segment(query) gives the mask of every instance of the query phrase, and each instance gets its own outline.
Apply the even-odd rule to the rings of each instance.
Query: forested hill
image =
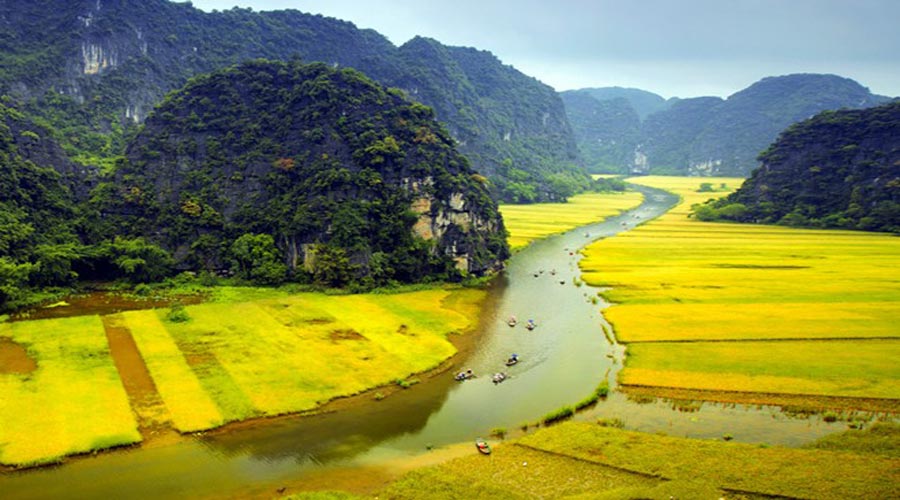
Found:
[[[702,219],[723,219],[803,226],[848,228],[900,233],[900,99],[888,104],[863,110],[828,111],[790,127],[758,159],[763,163],[738,190],[727,197],[696,209],[696,215]]]
[[[235,249],[235,245],[264,248],[260,235],[270,235],[292,274],[310,272],[314,280],[331,286],[359,282],[381,285],[392,281],[413,282],[431,278],[452,279],[461,273],[479,275],[499,269],[508,254],[502,220],[487,190],[485,179],[471,169],[429,107],[408,100],[398,91],[388,91],[352,68],[334,70],[324,64],[283,63],[258,60],[192,79],[185,88],[169,95],[149,117],[111,181],[96,188],[93,198],[100,203],[105,217],[127,235],[144,235],[173,253],[180,266],[195,269],[221,269],[232,258],[251,268],[260,260]],[[269,268],[258,269],[256,278],[284,278],[285,269],[274,260]]]
[[[641,142],[641,119],[632,102],[623,97],[599,100],[589,91],[563,91],[561,95],[581,154],[586,161],[591,170],[601,172],[627,172],[621,167],[633,164],[636,148]]]
[[[747,176],[758,164],[756,157],[788,126],[822,111],[846,108],[866,108],[886,102],[889,98],[875,95],[855,81],[834,75],[814,74],[794,74],[763,79],[725,99],[714,97],[668,100],[662,109],[650,114],[642,121],[640,139],[628,156],[623,149],[635,141],[630,133],[616,137],[599,137],[588,133],[591,123],[585,123],[574,109],[567,110],[587,166],[593,171],[608,171],[690,175],[724,175]],[[602,154],[584,145],[613,139],[618,146],[615,155]],[[617,164],[614,169],[609,167],[611,160],[627,156],[631,162]],[[610,117],[598,117],[600,122]]]
[[[8,0],[0,3],[0,92],[13,96],[24,110],[60,130],[68,152],[85,164],[122,154],[128,125],[142,122],[167,91],[183,86],[189,77],[255,58],[313,61],[360,70],[383,85],[401,88],[413,98],[436,109],[437,116],[460,142],[460,150],[474,160],[474,168],[496,179],[495,193],[522,200],[563,198],[575,187],[586,185],[588,179],[577,163],[577,153],[560,98],[549,87],[505,65],[487,52],[444,46],[433,40],[415,39],[398,48],[377,32],[357,28],[351,23],[295,11],[255,12],[245,8],[207,14],[187,4],[160,0]]]

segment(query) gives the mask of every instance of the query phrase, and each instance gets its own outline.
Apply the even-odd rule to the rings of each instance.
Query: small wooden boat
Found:
[[[498,384],[502,382],[508,378],[508,377],[505,373],[501,372],[497,373],[492,376],[492,380],[494,384]]]
[[[476,446],[479,452],[483,454],[488,455],[491,453],[491,449],[487,442],[481,438],[476,438]]]
[[[512,366],[518,363],[519,361],[518,356],[514,354],[505,362],[506,366]]]
[[[517,319],[514,317],[516,316],[512,316],[508,319],[507,324],[511,327],[515,327],[517,324]]]
[[[473,374],[472,370],[466,370],[468,371],[461,372],[454,376],[455,380],[460,381],[464,381],[470,379],[474,377],[474,372]]]
[[[533,330],[536,326],[537,325],[533,322],[528,322],[530,323],[526,324],[526,329],[531,330]]]

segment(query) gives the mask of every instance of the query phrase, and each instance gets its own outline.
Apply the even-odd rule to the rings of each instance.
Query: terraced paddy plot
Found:
[[[596,222],[638,206],[643,199],[640,192],[624,192],[622,193],[586,193],[571,197],[567,203],[547,203],[524,205],[501,205],[500,210],[509,234],[509,244],[512,249],[522,248],[535,240],[573,229],[580,226]]]
[[[630,344],[628,348],[628,368],[621,374],[621,383],[629,385],[650,386],[663,385],[704,390],[728,390],[746,392],[762,392],[868,398],[897,398],[900,393],[900,339],[894,340],[870,340],[863,342],[852,340],[817,341],[702,342]]]
[[[900,278],[893,270],[900,268],[900,239],[886,234],[699,222],[688,218],[691,204],[726,193],[697,193],[700,183],[738,187],[739,179],[642,177],[631,181],[672,191],[682,196],[682,203],[664,216],[627,233],[588,246],[581,264],[587,283],[611,288],[603,294],[615,304],[603,313],[614,324],[618,340],[630,344],[628,361],[620,377],[623,384],[696,389],[900,399],[900,368],[896,364],[896,339],[900,338]],[[767,342],[788,339],[799,340],[786,343]],[[703,342],[688,345],[678,342]]]
[[[72,318],[8,323],[0,323],[0,357],[4,362],[0,369],[0,463],[8,465],[28,465],[52,462],[66,455],[138,442],[141,438],[124,389],[111,358],[102,322],[97,315]]]
[[[183,432],[215,427],[226,422],[309,410],[335,397],[350,395],[434,368],[456,352],[447,335],[471,329],[485,291],[462,289],[458,290],[432,290],[392,295],[327,296],[319,294],[275,294],[245,302],[218,302],[185,307],[190,321],[175,323],[165,319],[165,311],[137,311],[123,314],[177,429]]]

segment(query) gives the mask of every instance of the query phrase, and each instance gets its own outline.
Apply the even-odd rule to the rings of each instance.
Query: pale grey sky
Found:
[[[590,87],[619,86],[645,89],[667,97],[727,96],[766,76],[794,73],[831,73],[849,77],[883,95],[900,96],[900,0],[455,0],[450,2],[430,0],[192,0],[193,6],[205,10],[226,10],[236,5],[260,11],[289,8],[353,22],[357,27],[375,29],[399,46],[416,35],[431,37],[447,45],[474,47],[492,52],[505,63],[560,90]]]

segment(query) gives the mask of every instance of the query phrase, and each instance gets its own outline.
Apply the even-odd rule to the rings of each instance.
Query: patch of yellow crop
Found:
[[[583,225],[598,222],[639,205],[643,198],[641,193],[631,191],[622,193],[586,193],[571,197],[567,203],[547,203],[523,205],[503,205],[499,207],[509,234],[509,243],[512,249],[522,248],[535,240],[570,230]]]
[[[898,337],[896,305],[884,302],[841,302],[814,304],[807,302],[781,303],[671,303],[645,303],[617,305],[605,311],[604,315],[615,327],[620,340],[627,343],[639,342],[695,340],[823,339],[834,338],[871,338]],[[729,300],[741,300],[738,295]]]
[[[144,310],[121,313],[154,380],[157,389],[170,412],[174,427],[181,432],[190,432],[214,427],[224,424],[224,419],[219,409],[204,390],[196,374],[188,364],[186,357],[169,333],[157,310]]]
[[[895,361],[900,358],[900,339],[894,340],[844,341],[705,342],[632,344],[628,346],[628,367],[620,376],[621,383],[631,385],[658,386],[706,390],[798,394],[851,397],[900,398],[900,366]]]
[[[209,303],[185,307],[190,320],[183,323],[162,321],[155,325],[149,319],[146,331],[129,324],[164,400],[174,416],[190,422],[191,427],[212,427],[226,421],[309,410],[330,399],[353,394],[435,367],[456,352],[447,338],[447,333],[464,331],[472,327],[485,291],[461,289],[457,290],[431,290],[391,295],[378,294],[335,296],[307,293],[292,295],[277,294],[247,302]],[[198,420],[190,403],[190,394],[201,395],[212,404],[203,404],[206,416]],[[143,350],[152,342],[159,346],[154,353]],[[181,401],[170,405],[169,399],[173,394]]]
[[[36,369],[28,373],[0,373],[0,464],[23,465],[52,462],[66,455],[138,442],[141,438],[125,392],[111,357],[103,326],[98,316],[81,317],[0,324],[0,337],[7,337],[25,348],[36,364]]]
[[[682,197],[682,202],[667,214],[633,230],[589,245],[580,263],[587,283],[610,288],[604,294],[614,305],[604,313],[614,325],[619,340],[629,342],[785,339],[857,339],[876,338],[900,337],[900,291],[896,274],[887,271],[900,268],[900,239],[890,235],[848,231],[797,229],[788,227],[700,222],[689,218],[690,205],[728,193],[696,193],[701,183],[738,188],[741,179],[641,177],[630,181],[673,191]],[[806,379],[785,377],[768,383],[762,391],[857,396],[888,397],[898,378],[896,373],[868,373],[860,366],[859,378],[872,381],[879,377],[890,377],[875,383],[842,385],[828,381],[824,375]],[[705,375],[690,376],[691,363],[703,364],[688,351],[688,364],[678,370],[665,371],[645,364],[646,358],[631,358],[621,376],[626,383],[693,388],[709,388]],[[724,371],[715,375],[716,389],[752,390],[754,377],[771,375],[763,356],[758,363],[729,379]],[[838,374],[853,355],[851,348],[827,358],[829,369]],[[674,352],[676,344],[660,344],[658,350]],[[756,349],[749,343],[741,343],[736,351]],[[728,351],[715,354],[730,362]],[[822,388],[814,391],[815,380],[821,380]]]

